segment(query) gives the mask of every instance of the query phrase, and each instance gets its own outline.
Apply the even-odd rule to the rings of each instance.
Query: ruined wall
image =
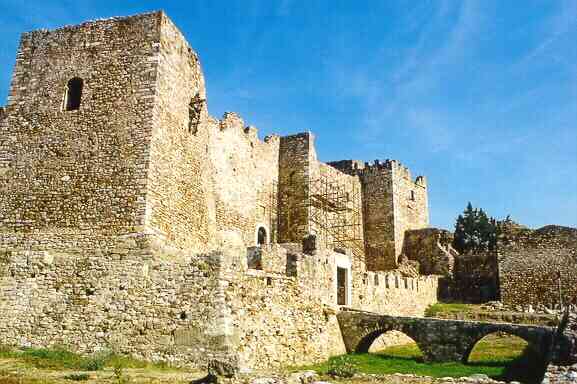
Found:
[[[216,211],[217,226],[219,231],[234,231],[243,239],[245,246],[251,246],[256,244],[256,235],[257,227],[263,226],[267,232],[268,242],[276,242],[277,224],[277,193],[279,153],[279,147],[280,141],[278,136],[268,136],[262,142],[258,137],[256,127],[246,127],[243,120],[237,115],[233,113],[226,113],[218,126],[213,126],[210,137],[209,150],[209,162],[214,168]]]
[[[321,252],[310,255],[289,252],[278,246],[271,246],[263,255],[263,270],[248,269],[241,263],[234,263],[226,275],[225,301],[230,304],[231,323],[235,329],[240,365],[256,369],[291,365],[293,366],[320,362],[331,356],[346,353],[336,318],[335,304],[336,300],[332,277],[336,274],[334,259],[330,253]],[[286,262],[287,254],[295,258],[295,272],[287,273]]]
[[[112,348],[121,353],[130,353],[144,358],[202,367],[211,359],[225,360],[231,358],[230,342],[222,316],[226,304],[219,299],[221,288],[217,277],[220,273],[222,258],[220,254],[193,255],[162,246],[153,236],[136,234],[115,238],[93,235],[80,238],[76,235],[48,235],[34,237],[18,235],[1,238],[0,246],[0,344],[38,347],[42,346],[65,345],[74,350],[87,353]]]
[[[537,230],[521,229],[505,232],[500,236],[498,244],[498,256],[501,297],[505,304],[539,304],[548,305],[559,304],[558,273],[561,273],[562,293],[565,302],[577,303],[577,229],[573,228],[556,226],[547,226]]]
[[[160,30],[158,41],[155,45],[158,65],[155,85],[156,90],[153,113],[153,129],[150,147],[148,189],[146,198],[147,228],[162,236],[168,243],[194,250],[198,252],[213,248],[216,229],[215,206],[213,191],[213,169],[209,160],[209,149],[210,121],[206,109],[206,103],[201,101],[198,110],[197,116],[191,113],[191,101],[196,100],[204,100],[206,96],[203,76],[197,55],[190,47],[180,32],[164,14],[160,14],[158,22]]]
[[[455,266],[452,279],[448,283],[447,291],[443,293],[448,299],[462,302],[473,303],[482,303],[499,299],[499,276],[497,256],[496,252],[486,251],[460,255],[455,258]]]
[[[88,231],[119,233],[143,226],[147,159],[156,76],[155,45],[159,35],[158,14],[147,14],[133,17],[92,22],[51,31],[41,30],[22,34],[5,116],[1,125],[0,146],[0,225],[3,232],[20,231]],[[84,80],[80,109],[64,111],[63,102],[68,80],[78,76]]]
[[[403,248],[403,253],[409,260],[413,260],[419,262],[419,273],[423,275],[436,275],[447,276],[452,275],[455,259],[458,254],[452,247],[453,234],[448,231],[435,228],[424,228],[426,229],[408,230],[405,234]]]

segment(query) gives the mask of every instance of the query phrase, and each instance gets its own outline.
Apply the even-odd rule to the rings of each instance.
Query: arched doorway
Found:
[[[258,246],[262,246],[268,243],[268,238],[266,229],[262,226],[259,226],[257,230],[257,244]]]
[[[495,372],[492,376],[502,381],[517,381],[528,384],[533,383],[541,383],[547,365],[544,358],[538,349],[519,336],[501,332],[496,332],[486,335],[475,343],[467,357],[466,364],[468,365],[482,367],[493,367]]]

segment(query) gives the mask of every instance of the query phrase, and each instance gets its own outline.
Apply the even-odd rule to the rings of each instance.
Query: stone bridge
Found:
[[[552,356],[554,341],[557,337],[557,344],[567,345],[573,342],[568,340],[558,340],[566,336],[557,334],[557,329],[552,327],[470,321],[388,316],[367,312],[345,309],[337,315],[347,352],[367,352],[373,341],[381,335],[389,331],[399,331],[414,339],[427,361],[458,361],[467,362],[470,354],[477,342],[489,334],[502,332],[517,336],[523,339],[537,352],[542,356],[544,362],[549,360]],[[563,351],[555,353],[555,360],[564,360]]]

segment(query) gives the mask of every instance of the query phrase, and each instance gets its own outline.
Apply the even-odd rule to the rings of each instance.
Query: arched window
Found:
[[[80,106],[83,87],[83,79],[75,77],[68,81],[65,93],[64,106],[66,111],[78,110]]]
[[[265,228],[264,227],[260,227],[258,228],[257,237],[257,245],[260,246],[261,246],[267,243],[267,233]]]

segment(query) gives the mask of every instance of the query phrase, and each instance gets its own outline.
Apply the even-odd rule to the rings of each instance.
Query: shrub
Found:
[[[74,374],[69,374],[65,376],[64,375],[64,379],[74,381],[85,381],[89,379],[90,377],[90,375],[86,373],[72,373]]]
[[[358,368],[354,362],[350,357],[346,356],[338,356],[340,357],[331,358],[329,361],[327,372],[330,375],[335,377],[348,378],[352,377],[358,372]]]
[[[99,356],[92,356],[94,357],[86,358],[82,359],[78,366],[79,369],[89,371],[95,371],[102,370],[104,367],[106,362],[104,358]]]
[[[118,361],[114,363],[113,367],[113,371],[115,379],[117,384],[125,384],[129,383],[129,378],[124,375],[124,364],[120,361]]]

